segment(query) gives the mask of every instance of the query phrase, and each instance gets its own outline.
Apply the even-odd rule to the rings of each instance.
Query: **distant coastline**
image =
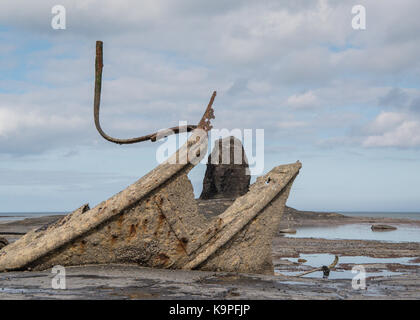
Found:
[[[346,216],[355,217],[389,218],[404,219],[416,220],[420,220],[420,212],[394,212],[372,211],[335,211],[335,212]],[[0,212],[0,223],[6,221],[15,221],[24,219],[29,218],[33,218],[46,216],[61,215],[65,215],[71,212]]]
[[[368,217],[377,218],[381,217],[386,218],[407,219],[414,220],[420,220],[420,212],[391,212],[371,211],[337,211],[337,213],[344,214],[342,215],[353,217]]]
[[[15,221],[22,220],[28,218],[37,218],[46,216],[65,215],[69,213],[70,212],[0,212],[0,223],[2,223],[10,221]]]

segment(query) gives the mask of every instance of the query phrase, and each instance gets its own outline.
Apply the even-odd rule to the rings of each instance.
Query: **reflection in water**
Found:
[[[328,279],[352,279],[354,278],[356,274],[352,273],[351,270],[335,270],[330,273]],[[366,277],[392,276],[401,275],[403,274],[400,272],[394,272],[386,270],[383,270],[379,272],[366,272]],[[318,271],[310,274],[305,275],[301,278],[323,278],[323,273],[322,271]],[[295,276],[301,273],[299,270],[299,272],[293,271],[294,272],[288,271],[279,271],[276,273],[288,276]]]
[[[340,264],[352,264],[356,265],[398,263],[403,265],[420,266],[420,263],[416,263],[410,262],[414,257],[392,258],[375,258],[363,256],[341,256],[335,270],[331,271],[329,275],[329,279],[353,279],[355,275],[351,270],[346,270],[340,269]],[[297,258],[287,258],[289,261],[297,263],[299,258],[307,260],[307,261],[301,265],[317,268],[322,266],[331,264],[334,259],[334,255],[330,254],[302,254]],[[366,268],[366,277],[381,276],[401,275],[401,272],[393,272],[385,269],[383,270],[373,272],[369,272],[369,268]],[[295,276],[303,272],[301,271],[290,271],[276,270],[276,273],[291,276]],[[323,271],[319,271],[303,276],[303,278],[323,278]]]

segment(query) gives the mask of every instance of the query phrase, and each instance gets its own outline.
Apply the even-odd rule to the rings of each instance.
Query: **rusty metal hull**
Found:
[[[269,274],[273,273],[271,242],[278,229],[290,188],[301,167],[300,162],[276,167],[255,182],[248,193],[238,199],[222,214],[210,219],[199,213],[194,197],[193,189],[187,175],[194,165],[189,162],[185,164],[172,164],[175,156],[179,159],[188,154],[198,154],[201,145],[201,154],[204,154],[202,146],[208,142],[196,143],[195,132],[184,146],[166,162],[160,165],[129,187],[92,209],[85,205],[55,223],[30,232],[17,241],[0,249],[0,272],[12,270],[42,270],[57,265],[74,265],[120,263],[136,263],[142,266],[157,268],[192,269],[261,273]]]

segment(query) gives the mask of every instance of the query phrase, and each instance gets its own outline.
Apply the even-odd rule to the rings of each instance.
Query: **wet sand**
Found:
[[[420,299],[420,265],[405,263],[372,263],[364,264],[368,272],[396,272],[400,275],[367,277],[367,290],[353,290],[350,279],[301,278],[281,275],[269,276],[192,271],[150,269],[132,265],[104,265],[73,267],[66,267],[67,283],[67,290],[52,290],[51,285],[52,274],[50,270],[39,272],[18,272],[0,273],[0,299],[41,299],[45,298],[62,299],[231,299]],[[330,240],[318,238],[293,238],[278,236],[273,240],[273,264],[279,273],[303,271],[313,268],[303,263],[293,262],[287,258],[298,257],[303,254],[329,254],[341,256],[360,256],[378,258],[396,258],[409,257],[414,262],[420,260],[420,242],[406,242],[402,243],[365,240]],[[293,228],[360,223],[379,223],[383,224],[420,226],[420,221],[403,219],[347,217],[339,214],[331,213],[301,212],[287,207],[283,220],[282,228]],[[5,237],[12,242],[28,231],[56,220],[63,216],[47,216],[0,224],[0,236]],[[228,206],[230,200],[217,200],[217,210],[205,213],[211,216]],[[353,263],[337,264],[337,272],[352,269]],[[208,208],[206,203],[198,203],[204,209]]]

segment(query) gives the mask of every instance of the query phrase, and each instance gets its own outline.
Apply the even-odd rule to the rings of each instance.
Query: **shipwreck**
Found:
[[[153,268],[186,269],[273,274],[272,251],[272,239],[277,233],[291,187],[301,167],[300,162],[275,167],[265,175],[260,177],[222,213],[209,217],[200,212],[194,195],[192,185],[187,176],[190,171],[207,152],[207,134],[212,127],[211,121],[214,117],[213,103],[217,92],[212,96],[203,116],[196,126],[176,127],[162,132],[131,139],[116,139],[106,134],[100,126],[99,117],[103,62],[102,53],[102,42],[98,41],[96,47],[96,61],[94,115],[95,125],[102,137],[114,143],[125,144],[150,140],[155,141],[164,136],[185,131],[192,132],[187,141],[175,154],[127,188],[91,209],[87,204],[51,224],[29,232],[13,243],[5,245],[0,251],[0,272],[16,270],[44,270],[57,265],[68,266],[92,264],[128,263]]]

